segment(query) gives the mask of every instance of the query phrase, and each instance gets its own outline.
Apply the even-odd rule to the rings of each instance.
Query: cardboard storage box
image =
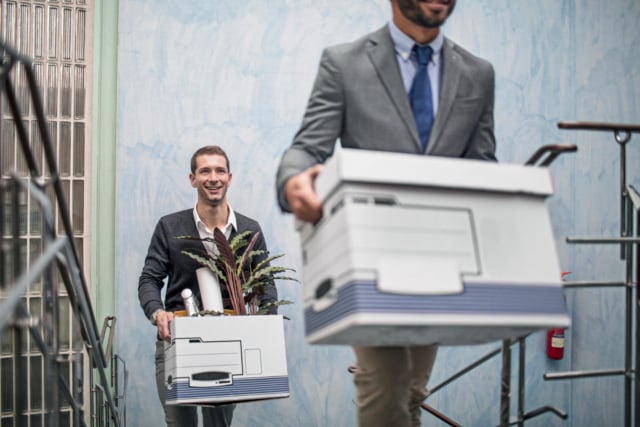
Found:
[[[165,382],[167,387],[166,404],[215,404],[289,397],[289,387],[284,334],[283,315],[255,315],[253,316],[226,316],[176,317],[171,323],[171,343],[165,343]]]
[[[299,228],[302,246],[306,336],[309,343],[326,344],[398,345],[419,344],[466,345],[522,336],[541,328],[569,326],[552,229],[545,200],[553,193],[548,169],[519,165],[360,150],[340,149],[327,162],[315,183],[317,192],[323,203],[323,219],[315,225],[305,224]]]

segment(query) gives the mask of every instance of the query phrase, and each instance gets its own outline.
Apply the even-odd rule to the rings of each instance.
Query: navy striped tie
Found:
[[[428,74],[428,64],[431,58],[433,52],[431,46],[424,46],[414,45],[413,49],[416,55],[418,66],[409,94],[412,109],[421,141],[423,151],[425,150],[429,139],[434,119],[431,86]]]

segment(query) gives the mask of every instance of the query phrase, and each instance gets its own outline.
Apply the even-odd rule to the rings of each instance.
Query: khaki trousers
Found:
[[[377,347],[353,346],[358,361],[354,377],[356,389],[356,400],[358,411],[358,426],[363,427],[420,427],[421,404],[428,394],[426,386],[429,379],[437,351],[437,346],[387,347]]]

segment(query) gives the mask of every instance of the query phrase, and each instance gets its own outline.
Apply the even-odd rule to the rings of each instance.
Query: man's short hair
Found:
[[[210,145],[208,146],[204,146],[198,149],[192,156],[190,165],[191,169],[191,173],[195,174],[196,170],[196,160],[198,156],[205,155],[219,155],[224,157],[226,161],[227,167],[227,171],[230,172],[230,164],[229,159],[226,153],[220,146],[214,145]]]

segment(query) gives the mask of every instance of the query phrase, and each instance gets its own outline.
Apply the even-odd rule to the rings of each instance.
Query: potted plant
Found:
[[[272,261],[281,258],[284,254],[268,256],[258,263],[247,275],[244,267],[250,264],[252,259],[265,253],[265,251],[253,249],[261,232],[257,232],[248,240],[252,232],[246,231],[235,236],[229,241],[221,230],[215,228],[213,238],[198,238],[190,236],[179,236],[178,238],[214,243],[219,255],[213,256],[207,252],[197,253],[186,251],[181,252],[210,270],[218,280],[221,286],[226,288],[230,298],[234,315],[246,315],[267,314],[272,307],[293,303],[288,300],[279,300],[260,306],[260,298],[264,293],[264,286],[277,280],[292,280],[298,282],[295,278],[287,276],[285,272],[296,271],[290,268],[271,265]],[[221,314],[204,312],[200,314]]]

